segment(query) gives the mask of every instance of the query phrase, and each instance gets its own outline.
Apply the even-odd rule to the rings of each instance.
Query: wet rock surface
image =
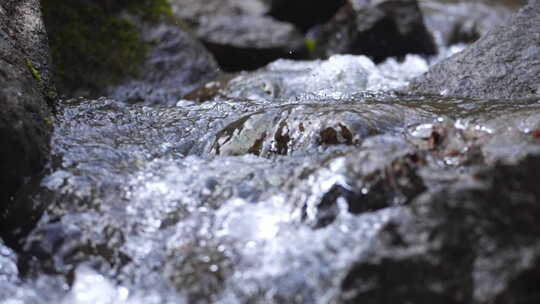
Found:
[[[327,57],[336,54],[360,54],[368,56],[376,62],[380,62],[387,58],[404,56],[408,54],[415,54],[432,55],[437,53],[436,46],[431,35],[425,27],[422,14],[416,0],[398,1],[379,1],[349,0],[327,24],[313,30],[311,34],[315,43],[314,52],[317,56]]]
[[[54,87],[51,81],[51,74],[46,33],[41,18],[38,1],[4,1],[0,6],[0,102],[2,106],[0,113],[0,144],[2,148],[0,152],[0,182],[2,190],[0,192],[0,218],[2,234],[11,227],[6,227],[6,219],[12,211],[16,204],[14,198],[18,190],[33,176],[40,174],[46,162],[49,146],[49,139],[52,129],[53,118],[51,114],[51,106],[54,96]]]
[[[305,52],[303,35],[292,24],[274,19],[265,15],[270,9],[266,1],[239,1],[233,0],[221,1],[172,0],[174,15],[186,23],[188,27],[192,28],[196,35],[212,53],[222,68],[227,71],[253,70],[279,58],[301,58],[306,56]]]
[[[293,155],[297,152],[304,153],[308,151],[320,152],[323,148],[339,145],[347,145],[358,146],[367,138],[375,135],[393,131],[397,132],[407,125],[422,119],[423,115],[406,107],[364,103],[360,104],[350,103],[323,105],[319,104],[307,105],[291,105],[276,107],[244,116],[227,126],[217,134],[211,152],[217,155],[236,155],[253,154],[259,156],[269,157],[275,155]]]
[[[540,25],[540,1],[530,1],[530,3],[518,12],[507,25],[498,27],[482,38],[464,51],[433,67],[426,75],[421,77],[411,85],[410,89],[415,92],[456,96],[482,98],[519,98],[538,97],[540,77],[538,58],[540,41],[535,29]]]
[[[277,60],[259,70],[220,77],[172,104],[129,103],[105,97],[96,99],[78,98],[60,100],[51,145],[51,170],[31,193],[28,216],[36,221],[14,221],[9,237],[0,242],[0,303],[416,303],[538,303],[539,296],[534,285],[539,276],[540,246],[537,227],[539,192],[536,186],[540,168],[540,102],[536,99],[477,99],[396,93],[391,91],[409,84],[412,78],[426,71],[430,63],[441,59],[408,55],[400,60],[392,58],[376,64],[366,56],[336,55],[325,60],[305,61]],[[273,2],[231,1],[235,5],[207,6],[224,14],[267,15]],[[167,38],[168,27],[153,34]],[[176,39],[167,39],[175,49],[180,45]],[[443,48],[440,56],[454,52]]]

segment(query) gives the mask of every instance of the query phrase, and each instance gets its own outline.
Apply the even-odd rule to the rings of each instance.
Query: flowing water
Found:
[[[363,56],[337,56],[325,62],[293,62],[280,60],[262,71],[238,75],[215,99],[203,102],[181,100],[174,106],[128,105],[107,98],[63,100],[59,106],[52,144],[54,159],[50,173],[44,179],[33,201],[47,210],[22,246],[20,257],[0,244],[0,303],[339,303],[344,297],[343,283],[354,264],[361,260],[377,241],[379,233],[391,220],[411,217],[408,205],[424,192],[454,183],[477,168],[501,160],[509,161],[539,151],[540,105],[538,101],[471,100],[405,95],[390,92],[426,70],[430,63],[419,57],[409,56],[402,63],[392,59],[378,66]]]

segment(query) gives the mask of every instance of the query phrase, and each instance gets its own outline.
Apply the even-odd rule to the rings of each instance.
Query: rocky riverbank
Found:
[[[540,297],[534,286],[540,270],[540,240],[536,219],[540,214],[540,193],[536,185],[540,168],[540,104],[537,90],[540,41],[534,29],[540,28],[540,0],[533,0],[519,10],[516,1],[465,2],[457,1],[338,1],[336,7],[302,0],[288,1],[252,0],[207,1],[173,0],[164,9],[162,0],[138,2],[149,12],[160,12],[149,20],[140,8],[107,1],[91,1],[107,21],[130,25],[145,54],[135,73],[117,73],[115,80],[96,87],[89,82],[59,83],[66,98],[55,99],[47,94],[52,76],[47,59],[43,32],[20,29],[19,17],[30,15],[40,25],[39,11],[23,7],[0,5],[0,31],[6,38],[0,58],[6,62],[0,73],[7,80],[0,93],[18,87],[21,94],[5,95],[9,102],[28,102],[20,116],[33,119],[35,105],[48,114],[47,100],[55,100],[54,129],[31,139],[45,148],[50,133],[50,149],[29,149],[50,162],[37,187],[25,187],[18,205],[12,201],[2,212],[2,238],[0,242],[0,303],[479,303],[537,303]],[[16,166],[26,155],[11,153],[4,163]],[[8,34],[12,28],[31,35],[20,42]],[[12,177],[22,181],[32,173],[16,168]],[[8,125],[33,131],[24,121]],[[30,65],[14,65],[26,58],[33,60]],[[39,49],[27,48],[29,43],[41,43]],[[107,72],[106,64],[92,72]],[[100,98],[89,97],[96,93],[108,95]],[[69,96],[78,92],[88,97]]]

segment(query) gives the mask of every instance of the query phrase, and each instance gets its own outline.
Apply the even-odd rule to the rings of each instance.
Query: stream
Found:
[[[25,241],[20,255],[0,244],[0,303],[354,303],[375,285],[388,286],[382,281],[366,280],[360,289],[350,288],[360,264],[373,259],[373,252],[407,261],[407,255],[432,250],[422,222],[426,202],[452,201],[471,188],[493,190],[497,183],[483,183],[482,174],[497,176],[500,162],[519,163],[525,156],[540,154],[540,103],[535,100],[474,100],[410,95],[392,92],[426,70],[436,59],[427,60],[409,55],[403,63],[392,59],[375,66],[366,56],[334,56],[327,61],[299,62],[281,60],[260,71],[239,74],[219,96],[204,102],[180,100],[173,106],[152,106],[122,103],[108,98],[63,100],[59,105],[52,145],[54,155],[50,171],[42,180],[32,202],[46,211]],[[379,250],[391,229],[410,229],[407,253]],[[426,286],[403,298],[419,293],[425,301],[437,302],[436,293],[448,296],[444,287]],[[496,287],[482,289],[482,273],[473,269],[477,300],[497,293]],[[436,270],[422,270],[397,263],[404,275],[415,276],[415,272],[422,272],[436,285]],[[481,263],[486,255],[477,252],[476,263]],[[381,295],[366,293],[369,298],[380,299]],[[501,262],[505,257],[490,257]]]

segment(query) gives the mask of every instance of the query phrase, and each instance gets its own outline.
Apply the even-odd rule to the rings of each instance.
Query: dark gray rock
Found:
[[[253,70],[279,58],[300,58],[306,56],[303,35],[291,24],[279,21],[265,15],[268,11],[268,5],[261,1],[214,1],[176,0],[172,2],[175,15],[192,28],[196,35],[214,55],[222,68],[227,71]]]
[[[540,215],[540,193],[536,184],[540,167],[540,156],[528,156],[516,163],[499,163],[480,170],[475,170],[444,189],[428,192],[413,202],[409,215],[388,223],[377,238],[372,247],[349,272],[342,282],[342,303],[394,303],[397,298],[403,302],[426,303],[536,303],[540,295],[527,281],[537,279],[540,268],[540,243],[537,236],[540,231],[534,220]]]
[[[335,0],[331,1],[323,0],[265,0],[271,4],[269,15],[276,19],[292,23],[305,32],[313,26],[327,22],[334,16],[338,9],[342,7],[346,2],[346,0]]]
[[[49,149],[49,139],[52,128],[53,118],[51,114],[51,106],[54,96],[54,87],[51,80],[47,39],[41,18],[39,2],[35,0],[3,1],[0,5],[0,103],[2,107],[0,114],[0,185],[0,220],[2,233],[8,232],[4,226],[8,217],[12,216],[9,211],[13,204],[13,197],[20,188],[26,183],[30,177],[37,175],[42,171]]]
[[[112,86],[108,89],[109,95],[119,100],[130,102],[144,102],[148,104],[174,104],[184,95],[205,83],[214,79],[220,74],[218,65],[212,55],[186,31],[181,26],[164,21],[158,23],[141,23],[141,39],[152,47],[142,68],[142,75],[135,79],[131,79],[118,86]]]
[[[374,61],[379,62],[389,57],[401,57],[407,54],[418,54],[431,55],[437,52],[435,44],[431,35],[427,30],[424,24],[422,15],[416,0],[396,1],[391,0],[383,1],[349,0],[345,6],[341,8],[333,19],[328,23],[312,31],[310,35],[313,39],[314,54],[319,57],[326,57],[336,54],[363,54],[371,57]]]
[[[413,81],[410,87],[411,92],[420,93],[479,98],[517,98],[538,97],[540,93],[540,36],[537,30],[540,25],[540,1],[534,0],[518,12],[507,25],[498,27],[490,32],[464,51],[453,56],[435,65],[424,75]]]
[[[314,205],[306,204],[303,209],[303,221],[315,228],[323,228],[333,223],[340,214],[340,201],[346,204],[346,208],[348,212],[355,215],[366,214],[394,206],[407,205],[415,198],[426,190],[423,180],[418,174],[418,168],[426,164],[422,153],[418,153],[410,149],[405,142],[386,136],[377,136],[369,139],[362,145],[361,151],[353,151],[345,155],[346,178],[344,182],[334,184]]]

